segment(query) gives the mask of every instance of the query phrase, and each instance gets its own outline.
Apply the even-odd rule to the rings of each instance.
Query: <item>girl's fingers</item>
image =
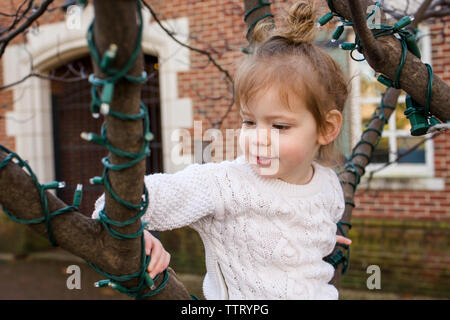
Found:
[[[144,234],[145,248],[146,255],[149,255],[151,251],[152,245],[151,237],[150,233],[146,230],[144,230]]]
[[[336,242],[343,244],[345,244],[349,245],[353,242],[351,240],[345,237],[337,235],[336,238]]]
[[[148,267],[148,273],[153,272],[157,264],[161,258],[162,252],[163,254],[163,250],[162,246],[156,245],[155,245],[152,250],[151,253],[151,258],[150,263]]]
[[[151,277],[154,278],[159,274],[163,272],[168,266],[170,261],[170,254],[165,251],[164,252],[156,263],[155,267],[149,272]]]
[[[145,248],[146,254],[149,255],[151,259],[147,271],[153,279],[157,274],[161,273],[168,267],[170,260],[170,254],[165,251],[161,243],[158,239],[154,237],[146,230],[144,232]]]

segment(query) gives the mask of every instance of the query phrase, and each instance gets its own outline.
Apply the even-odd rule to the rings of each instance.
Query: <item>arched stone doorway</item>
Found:
[[[59,197],[68,204],[72,204],[73,194],[78,183],[83,184],[83,200],[79,210],[87,215],[91,214],[95,200],[103,193],[103,187],[89,184],[89,179],[95,176],[101,176],[103,171],[103,165],[100,160],[107,155],[108,151],[102,146],[87,142],[80,137],[81,131],[99,133],[104,118],[94,119],[90,113],[91,91],[91,84],[85,79],[80,81],[66,82],[55,80],[51,80],[53,138],[55,181],[66,181],[66,188],[56,190]],[[146,174],[158,172],[163,172],[163,158],[159,83],[158,58],[150,55],[145,55],[145,69],[149,78],[142,88],[142,100],[148,108],[150,120],[150,130],[154,135],[154,139],[150,144],[151,154],[147,157]],[[86,74],[93,73],[90,56],[71,61],[71,65],[78,70],[83,69]],[[67,64],[54,69],[55,75],[62,76],[70,70]]]

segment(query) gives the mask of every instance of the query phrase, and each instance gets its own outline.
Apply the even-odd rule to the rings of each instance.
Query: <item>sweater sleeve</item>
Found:
[[[223,200],[221,199],[219,182],[214,173],[218,169],[219,165],[215,163],[209,163],[205,164],[191,164],[184,169],[172,174],[164,173],[159,173],[145,176],[144,181],[148,190],[149,196],[149,205],[146,212],[142,218],[142,220],[148,223],[150,230],[161,231],[170,230],[190,225],[200,219],[209,215],[221,214],[223,211]],[[98,214],[104,205],[104,194],[95,202],[95,208],[92,218],[98,218]]]

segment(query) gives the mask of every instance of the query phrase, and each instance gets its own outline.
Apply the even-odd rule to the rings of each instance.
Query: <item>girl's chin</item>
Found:
[[[251,165],[260,176],[267,178],[276,178],[278,177],[279,169],[279,162],[276,158],[275,161],[270,161],[272,162],[268,165],[267,166],[264,162],[262,165],[257,162],[258,163],[251,163]]]

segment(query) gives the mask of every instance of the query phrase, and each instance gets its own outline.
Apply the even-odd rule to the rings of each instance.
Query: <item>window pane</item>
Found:
[[[365,61],[361,63],[360,76],[361,98],[366,98],[381,97],[381,93],[383,93],[386,89],[386,87],[376,80],[374,71]]]
[[[376,147],[374,151],[371,159],[371,163],[385,163],[389,161],[389,137],[385,137],[381,139],[379,143]]]
[[[361,107],[362,127],[362,131],[366,130],[365,129],[365,125],[368,125],[369,122],[372,117],[372,116],[376,109],[379,105],[377,102],[377,104],[373,103],[363,103],[362,105],[361,103]],[[384,130],[388,130],[388,124],[386,124],[383,129]]]
[[[399,159],[398,163],[420,163],[425,164],[425,143],[423,143],[413,151]],[[420,137],[397,137],[397,144],[398,156],[400,156],[409,150],[418,143],[424,139]]]
[[[396,109],[396,124],[397,130],[405,130],[410,131],[411,127],[410,121],[406,117],[404,114],[404,113],[406,109],[406,105],[403,101],[403,103],[398,103]]]

